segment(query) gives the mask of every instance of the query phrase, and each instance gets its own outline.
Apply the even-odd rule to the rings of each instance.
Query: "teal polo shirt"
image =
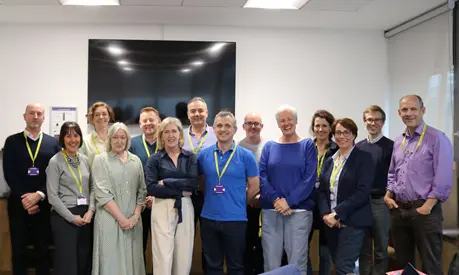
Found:
[[[203,209],[201,215],[204,218],[217,221],[247,221],[246,210],[246,197],[247,177],[259,176],[258,166],[255,158],[252,152],[242,147],[238,146],[227,168],[220,181],[226,191],[222,194],[216,194],[213,189],[217,186],[219,181],[216,169],[214,153],[218,154],[217,155],[219,170],[222,171],[230,156],[235,149],[235,143],[233,143],[233,147],[223,154],[218,148],[216,143],[200,151],[198,155],[198,159],[200,174],[205,177],[205,193]]]
[[[144,171],[148,160],[147,150],[146,152],[145,146],[143,142],[143,134],[141,134],[131,139],[131,145],[129,149],[129,151],[138,157],[141,161],[144,168]],[[157,143],[158,142],[154,142],[151,146],[146,140],[145,143],[150,154],[150,156],[154,154],[156,149]]]

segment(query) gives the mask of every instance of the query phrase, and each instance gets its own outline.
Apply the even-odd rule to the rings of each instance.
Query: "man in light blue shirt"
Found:
[[[217,143],[201,151],[198,155],[200,172],[204,179],[204,204],[201,216],[201,235],[203,251],[206,263],[206,274],[223,275],[223,264],[225,256],[228,274],[239,275],[244,275],[243,260],[244,256],[247,220],[246,209],[246,201],[251,202],[259,192],[259,174],[256,160],[252,152],[236,144],[233,140],[234,135],[237,129],[236,120],[231,112],[222,111],[216,115],[214,122],[214,128],[217,138]]]
[[[187,109],[188,118],[191,125],[186,129],[184,129],[184,142],[183,149],[190,151],[197,155],[202,150],[216,143],[217,139],[214,133],[213,128],[207,125],[208,110],[205,100],[199,97],[194,97],[188,102]],[[195,230],[200,217],[204,201],[204,197],[198,185],[198,187],[195,192],[191,197],[193,205],[195,216],[194,215]],[[205,272],[206,263],[204,256],[202,256],[202,267]]]
[[[190,127],[184,130],[184,144],[183,149],[190,151],[197,155],[202,150],[216,143],[217,141],[213,128],[208,125],[206,121],[208,116],[208,111],[206,102],[201,97],[193,97],[188,103],[188,117],[190,121]],[[196,191],[192,196],[192,198],[195,214],[195,228],[198,222],[203,206],[203,195],[198,187]]]

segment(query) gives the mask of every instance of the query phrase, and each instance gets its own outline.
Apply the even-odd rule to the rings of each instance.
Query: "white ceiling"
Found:
[[[262,27],[326,28],[386,30],[447,2],[445,0],[311,0],[300,10],[276,10],[242,9],[245,0],[120,0],[122,6],[100,7],[87,7],[61,6],[57,0],[0,0],[0,23],[84,23],[137,24],[180,24],[226,26]]]

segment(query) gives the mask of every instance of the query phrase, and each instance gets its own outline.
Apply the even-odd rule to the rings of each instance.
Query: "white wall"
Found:
[[[453,135],[453,83],[452,30],[452,12],[447,12],[412,28],[398,34],[388,39],[388,62],[390,77],[390,101],[393,115],[390,121],[390,136],[394,138],[404,132],[405,126],[397,114],[399,99],[408,94],[417,94],[423,98],[426,109],[425,119],[426,123],[443,131],[452,141]]]
[[[328,109],[337,117],[347,116],[356,120],[360,129],[359,138],[364,138],[365,132],[361,118],[363,109],[372,103],[385,107],[387,84],[387,63],[386,42],[381,31],[352,31],[297,29],[268,29],[192,26],[112,25],[0,25],[0,95],[2,124],[0,128],[0,140],[2,144],[7,136],[22,129],[24,124],[22,117],[26,103],[39,101],[48,106],[78,106],[80,124],[84,124],[87,105],[87,77],[88,39],[104,38],[110,39],[223,40],[237,42],[236,115],[240,126],[245,113],[256,110],[261,113],[265,121],[264,137],[276,139],[279,134],[274,117],[275,109],[282,104],[290,104],[298,108],[299,114],[298,132],[304,136],[309,136],[310,119],[315,110],[322,108]],[[49,131],[49,120],[44,125],[45,132]],[[241,129],[237,136],[237,140],[245,135]]]

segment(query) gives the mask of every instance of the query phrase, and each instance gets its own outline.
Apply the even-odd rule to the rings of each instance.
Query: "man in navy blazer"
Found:
[[[351,119],[338,119],[333,125],[332,129],[336,142],[340,149],[324,163],[324,167],[320,179],[320,185],[318,195],[319,212],[326,225],[325,230],[332,258],[338,275],[351,273],[359,256],[365,234],[365,230],[372,225],[372,213],[370,203],[370,196],[375,168],[373,157],[368,153],[353,146],[357,133],[357,127]]]

